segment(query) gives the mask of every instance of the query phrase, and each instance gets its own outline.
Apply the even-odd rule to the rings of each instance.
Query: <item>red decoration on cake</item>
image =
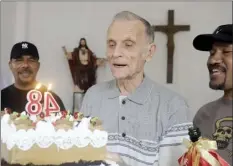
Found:
[[[184,154],[178,159],[179,166],[230,166],[227,162],[216,153],[215,150],[217,150],[217,146],[216,141],[212,141],[207,139],[201,138],[201,133],[199,129],[197,128],[190,128],[189,131],[190,141],[186,139],[184,141],[185,146],[188,148],[188,151]]]
[[[79,112],[75,112],[74,115],[74,119],[78,119],[79,115],[78,117]]]
[[[66,118],[67,112],[68,111],[61,111],[62,117],[62,118]]]
[[[35,128],[37,123],[35,122],[34,122],[32,124]]]
[[[42,111],[39,116],[40,116],[41,119],[44,119],[45,115]]]

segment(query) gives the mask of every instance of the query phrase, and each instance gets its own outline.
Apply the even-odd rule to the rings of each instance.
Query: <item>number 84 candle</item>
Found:
[[[38,115],[42,112],[45,112],[46,115],[44,116],[48,116],[51,114],[49,113],[59,112],[60,110],[60,108],[50,91],[52,86],[50,83],[47,90],[44,94],[44,102],[42,107],[41,101],[43,96],[41,92],[38,90],[41,86],[41,84],[38,84],[35,89],[32,90],[27,93],[27,101],[28,101],[25,107],[25,110],[31,115]]]

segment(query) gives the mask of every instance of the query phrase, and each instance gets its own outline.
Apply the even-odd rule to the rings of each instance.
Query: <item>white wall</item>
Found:
[[[180,32],[175,35],[174,82],[172,85],[166,85],[166,35],[156,32],[155,42],[157,45],[157,51],[152,61],[146,65],[146,74],[154,80],[176,91],[185,97],[188,101],[194,114],[200,106],[209,101],[213,100],[222,95],[222,92],[216,92],[208,88],[208,73],[206,67],[207,53],[196,51],[192,46],[192,40],[197,34],[212,32],[218,25],[232,22],[232,16],[231,2],[179,2],[119,2],[57,2],[32,2],[22,4],[16,3],[16,9],[21,17],[17,17],[14,23],[18,23],[16,29],[12,28],[8,28],[8,25],[4,25],[3,33],[7,33],[0,39],[5,40],[9,40],[8,35],[15,35],[15,40],[21,40],[26,39],[34,43],[38,46],[41,59],[41,68],[37,79],[46,84],[50,82],[54,84],[54,91],[58,93],[62,98],[67,108],[72,109],[72,83],[67,61],[63,54],[61,47],[64,45],[71,51],[77,45],[79,40],[82,36],[86,38],[89,46],[99,57],[105,57],[105,40],[107,27],[110,23],[113,16],[118,12],[124,10],[129,10],[144,17],[153,25],[167,24],[167,12],[170,8],[175,10],[175,24],[189,24],[192,29],[188,32]],[[112,78],[108,67],[102,68],[98,71],[99,79],[108,80]],[[6,48],[4,54],[1,50],[1,57],[5,62],[8,58],[12,42],[5,42]],[[7,66],[1,64],[1,71],[4,70],[4,79],[8,77]],[[15,18],[7,15],[8,11],[4,12],[5,17]],[[11,12],[15,12],[12,7]]]
[[[0,88],[2,88],[2,86],[7,86],[12,80],[12,76],[10,72],[8,67],[9,55],[9,51],[14,43],[14,40],[15,32],[14,28],[16,24],[16,3],[14,2],[11,2],[7,3],[1,3],[1,50],[1,57],[0,55],[1,68],[0,73],[1,71],[1,86]]]

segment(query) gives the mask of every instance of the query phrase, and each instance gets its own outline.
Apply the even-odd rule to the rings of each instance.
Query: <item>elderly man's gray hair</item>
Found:
[[[113,19],[113,22],[117,20],[130,20],[128,21],[134,20],[138,20],[142,22],[145,27],[147,38],[148,36],[148,42],[150,43],[154,42],[154,31],[151,25],[148,21],[132,12],[128,11],[123,11],[121,12],[116,14]]]

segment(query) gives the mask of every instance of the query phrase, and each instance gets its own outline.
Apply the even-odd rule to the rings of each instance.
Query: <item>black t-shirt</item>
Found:
[[[25,111],[25,107],[27,102],[27,93],[31,90],[21,90],[15,87],[14,84],[11,85],[1,90],[1,110],[4,110],[4,108],[8,108],[12,109],[12,111],[21,113],[21,112]],[[50,92],[56,101],[59,106],[60,106],[60,111],[65,110],[65,108],[63,103],[59,96],[58,97],[55,93],[50,91]],[[41,92],[43,97],[42,96],[41,104],[43,104],[44,99],[44,92],[48,91],[46,90],[48,89],[44,86],[41,86],[41,88],[37,90]]]

